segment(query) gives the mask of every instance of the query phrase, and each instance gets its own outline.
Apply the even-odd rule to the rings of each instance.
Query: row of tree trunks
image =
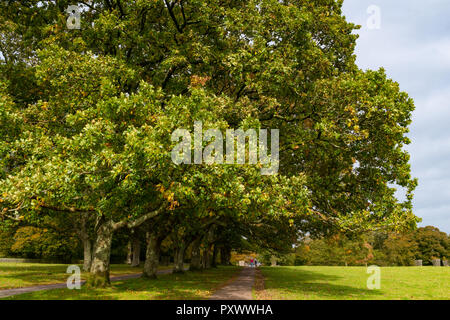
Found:
[[[216,226],[211,225],[207,232],[203,234],[197,235],[192,242],[190,267],[189,270],[196,270],[207,269],[213,267],[217,267],[217,256],[219,252],[219,248],[217,244],[215,244],[216,238]]]
[[[97,224],[95,241],[93,247],[91,241],[85,241],[85,264],[86,269],[90,264],[90,276],[87,283],[91,286],[96,287],[103,287],[110,284],[110,273],[109,269],[110,265],[111,245],[114,232],[119,228],[124,226],[122,223],[118,228],[118,223],[102,218]],[[191,263],[190,270],[198,270],[204,268],[210,268],[216,265],[216,261],[218,249],[214,242],[214,228],[210,228],[206,235],[189,236],[177,239],[177,245],[174,256],[174,273],[180,273],[184,272],[184,261],[186,250],[192,243]],[[156,278],[160,258],[161,244],[167,233],[165,232],[149,230],[146,234],[147,245],[146,256],[143,273],[144,277],[149,278]],[[139,260],[140,246],[139,239],[136,233],[130,240],[132,249],[131,265],[139,265]],[[229,264],[230,250],[225,250],[222,248],[221,253],[222,259],[222,263]],[[202,243],[206,245],[201,255],[201,247]],[[88,236],[86,239],[90,240]]]
[[[108,219],[104,216],[100,216],[97,221],[95,231],[96,236],[94,244],[93,255],[90,271],[90,275],[86,285],[96,287],[102,287],[110,285],[110,261],[112,240],[114,232],[122,228],[136,229],[144,223],[160,215],[166,208],[162,206],[132,221],[123,220],[115,223],[112,219]],[[139,246],[139,250],[136,249],[134,256],[139,257],[138,251],[140,251],[140,244]],[[138,262],[137,257],[134,262],[134,263]]]

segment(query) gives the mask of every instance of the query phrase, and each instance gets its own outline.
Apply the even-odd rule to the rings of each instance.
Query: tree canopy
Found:
[[[83,239],[93,238],[92,264],[93,286],[109,282],[109,262],[113,233],[119,229],[145,226],[151,248],[160,242],[161,230],[175,238],[180,260],[190,243],[217,243],[229,249],[223,235],[247,236],[261,247],[281,249],[292,244],[301,233],[324,234],[336,232],[360,232],[377,229],[404,230],[415,226],[418,219],[413,215],[411,202],[417,181],[410,176],[409,156],[403,147],[410,142],[406,136],[414,103],[383,71],[361,71],[355,63],[356,26],[346,21],[341,11],[342,1],[275,0],[225,1],[209,0],[93,1],[1,1],[0,6],[0,208],[2,221],[11,220],[24,224],[40,224],[46,217],[65,216],[65,222],[77,226]],[[203,129],[279,129],[280,165],[278,175],[261,176],[261,164],[175,164],[170,154],[176,144],[170,137],[176,129],[192,130],[196,121],[202,121]],[[76,4],[80,11],[80,29],[67,28],[68,6]],[[403,202],[397,199],[396,188],[402,188],[407,196]],[[216,235],[209,237],[204,227]],[[160,251],[151,249],[149,255]]]

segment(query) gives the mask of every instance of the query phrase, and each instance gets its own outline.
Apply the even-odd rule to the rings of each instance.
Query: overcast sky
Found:
[[[415,214],[424,220],[419,226],[433,225],[450,234],[450,29],[450,0],[344,0],[344,14],[349,21],[363,26],[356,32],[360,35],[356,47],[357,63],[362,69],[377,69],[384,66],[388,75],[400,84],[401,89],[407,92],[414,99],[416,107],[409,136],[413,143],[406,148],[410,151],[413,176],[419,178],[419,186],[416,190],[414,204]],[[380,9],[380,26],[376,29],[376,15],[373,10],[367,10],[374,5]]]

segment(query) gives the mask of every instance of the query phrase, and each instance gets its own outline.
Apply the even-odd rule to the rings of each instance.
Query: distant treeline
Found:
[[[435,227],[426,226],[404,234],[375,232],[366,235],[351,237],[343,235],[336,235],[315,239],[308,237],[301,239],[296,245],[292,253],[277,256],[277,265],[320,265],[339,266],[346,265],[351,266],[371,264],[382,266],[407,266],[414,265],[414,260],[422,260],[424,265],[431,265],[433,259],[447,260],[450,255],[450,236]],[[267,253],[262,255],[266,264],[270,263],[271,254]]]
[[[0,257],[20,258],[69,263],[83,259],[83,247],[75,232],[65,228],[55,229],[57,228],[41,228],[30,226],[11,226],[8,228],[0,228]],[[111,258],[112,262],[117,263],[123,263],[127,254],[129,235],[124,232],[118,234],[114,241],[114,247],[112,251]],[[146,253],[142,249],[141,254]]]
[[[342,234],[319,238],[304,237],[295,244],[291,253],[276,255],[277,265],[308,265],[351,266],[375,264],[381,266],[405,266],[414,265],[414,260],[422,260],[423,265],[431,265],[433,259],[449,260],[450,254],[450,236],[436,227],[426,226],[407,233],[392,233],[376,232],[352,237]],[[56,259],[67,262],[82,259],[82,246],[74,233],[62,230],[28,227],[14,227],[0,229],[0,257],[9,257],[43,259]],[[112,260],[116,262],[123,262],[127,253],[128,235],[120,232],[114,241],[114,249],[112,253]],[[257,256],[264,264],[269,265],[274,254],[267,252]],[[164,246],[163,251],[167,251],[170,246]],[[146,242],[142,239],[142,244]]]

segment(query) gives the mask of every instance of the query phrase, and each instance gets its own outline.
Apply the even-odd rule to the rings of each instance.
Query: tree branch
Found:
[[[131,221],[128,221],[124,220],[113,224],[113,230],[117,230],[123,227],[127,227],[131,229],[139,226],[148,220],[157,216],[163,212],[166,208],[166,206],[160,206],[159,208],[140,217],[135,220]]]
[[[47,205],[43,204],[45,205],[40,205],[40,207],[51,210],[56,211],[64,212],[68,212],[72,213],[77,212],[83,213],[84,212],[96,212],[96,210],[78,209],[80,208],[71,207],[67,207],[61,208],[54,206]]]
[[[179,24],[173,12],[173,10],[174,4],[169,4],[167,0],[164,0],[165,3],[171,17],[179,33],[183,33],[183,30],[181,29]]]

